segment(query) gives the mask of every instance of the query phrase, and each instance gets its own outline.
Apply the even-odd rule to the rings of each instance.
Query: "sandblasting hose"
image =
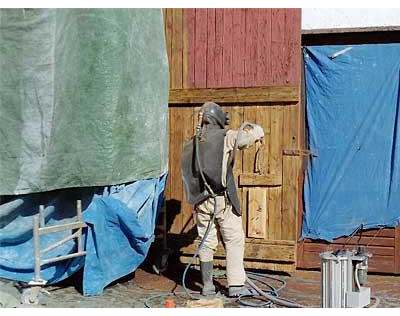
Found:
[[[271,295],[268,294],[259,288],[254,282],[250,280],[250,279],[246,274],[246,282],[253,288],[262,296],[263,296],[274,303],[278,305],[279,305],[292,308],[306,308],[306,306],[293,302]]]

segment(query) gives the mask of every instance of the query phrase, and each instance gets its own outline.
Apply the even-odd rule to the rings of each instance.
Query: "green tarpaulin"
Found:
[[[165,43],[162,9],[0,9],[0,195],[34,193],[69,187],[100,186],[123,183],[141,179],[157,177],[167,171],[168,149],[168,62]]]

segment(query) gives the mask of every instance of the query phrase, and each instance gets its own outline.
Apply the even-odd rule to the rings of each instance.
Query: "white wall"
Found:
[[[377,8],[371,9],[363,8],[355,9],[345,8],[337,9],[319,8],[321,9],[313,8],[302,8],[302,29],[305,30],[319,29],[334,28],[350,28],[367,27],[390,26],[400,26],[400,9],[398,8],[393,9],[387,8]]]

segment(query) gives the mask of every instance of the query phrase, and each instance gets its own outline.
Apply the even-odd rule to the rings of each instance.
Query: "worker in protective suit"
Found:
[[[213,270],[213,256],[218,246],[217,229],[218,225],[225,246],[226,254],[226,269],[229,297],[236,297],[243,294],[250,294],[249,290],[245,285],[245,272],[243,263],[245,238],[242,225],[241,210],[233,174],[233,166],[237,150],[248,147],[263,139],[264,135],[262,127],[248,123],[246,127],[238,130],[226,130],[224,126],[229,124],[228,115],[215,103],[210,102],[204,104],[200,110],[198,131],[194,137],[185,144],[182,156],[182,170],[185,195],[189,203],[195,206],[195,219],[199,237],[203,238],[209,225],[209,232],[204,241],[204,245],[199,251],[200,266],[203,286],[202,294],[208,296],[216,293],[212,278]]]

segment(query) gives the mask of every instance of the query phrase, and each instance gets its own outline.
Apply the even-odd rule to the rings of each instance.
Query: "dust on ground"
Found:
[[[117,308],[131,308],[135,307],[144,308],[146,303],[152,307],[163,307],[168,296],[157,297],[157,295],[174,291],[176,293],[183,292],[181,276],[184,268],[182,264],[170,264],[166,272],[162,275],[157,275],[149,265],[144,265],[133,273],[107,286],[101,296],[84,297],[82,293],[82,274],[80,273],[56,285],[46,286],[51,296],[43,295],[38,306],[26,305],[19,307],[54,308],[98,308],[102,307]],[[320,271],[297,271],[293,276],[285,275],[269,274],[286,281],[286,287],[280,292],[280,296],[310,307],[320,307]],[[400,276],[369,275],[368,284],[371,288],[372,295],[379,297],[381,301],[379,307],[400,307]],[[190,270],[187,285],[191,291],[200,291],[200,271]],[[216,271],[215,285],[224,295],[226,282],[223,276],[223,272]],[[19,293],[15,282],[5,280],[1,280],[2,289],[9,289],[14,296]],[[177,307],[183,307],[188,298],[183,295],[172,296]],[[234,300],[224,301],[224,307],[243,307]],[[280,283],[270,280],[271,284],[277,287]]]

